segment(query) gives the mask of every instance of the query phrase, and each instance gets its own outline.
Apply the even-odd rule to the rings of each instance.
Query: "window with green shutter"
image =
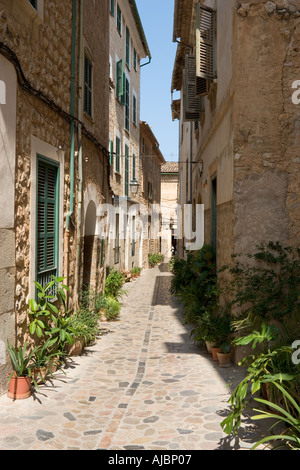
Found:
[[[135,70],[137,70],[137,54],[136,49],[134,49],[133,54],[133,65]]]
[[[125,171],[124,175],[125,185],[124,190],[125,188],[125,196],[129,197],[129,149],[128,145],[125,145]]]
[[[121,142],[119,137],[116,137],[116,172],[119,173],[120,173],[120,152]]]
[[[124,95],[125,115],[125,130],[129,132],[130,124],[130,89],[129,80],[125,77]]]
[[[137,155],[133,154],[132,161],[132,179],[135,180],[136,180],[136,156]]]
[[[36,279],[40,284],[44,285],[51,280],[51,275],[58,276],[58,239],[59,217],[59,166],[39,156],[37,160],[37,232],[36,255]]]
[[[117,98],[122,99],[122,98],[124,94],[124,66],[123,59],[122,59],[116,63],[116,94]]]
[[[130,69],[130,33],[128,28],[126,25],[126,41],[125,54],[125,58],[126,64]]]
[[[115,10],[115,0],[110,0],[110,12],[112,16],[114,16]]]
[[[136,126],[137,124],[137,99],[135,94],[133,94],[133,122]]]
[[[114,145],[112,139],[110,142],[110,165],[113,166],[113,155],[114,147],[113,149]]]
[[[84,61],[84,112],[89,115],[88,116],[92,117],[92,64],[90,60],[87,56],[85,56]]]
[[[121,10],[118,4],[117,5],[117,29],[120,35],[122,34],[122,15]]]

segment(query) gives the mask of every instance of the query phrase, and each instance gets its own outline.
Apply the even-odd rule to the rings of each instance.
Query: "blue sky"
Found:
[[[178,120],[172,122],[171,107],[171,86],[172,74],[177,45],[172,41],[173,33],[173,22],[174,0],[136,0],[136,2],[152,58],[150,64],[141,68],[141,107],[140,118],[148,123],[157,139],[159,143],[161,151],[166,161],[178,161]],[[144,63],[148,60],[144,59],[140,63]]]

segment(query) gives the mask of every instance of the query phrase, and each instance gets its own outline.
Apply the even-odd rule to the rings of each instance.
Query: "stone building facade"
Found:
[[[295,105],[292,96],[300,76],[299,42],[300,38],[300,2],[279,0],[269,1],[204,0],[199,2],[192,0],[176,0],[174,12],[174,41],[178,42],[172,80],[172,90],[181,91],[181,98],[172,103],[173,119],[180,119],[181,132],[180,139],[180,203],[204,204],[205,216],[204,232],[206,242],[214,244],[217,252],[217,262],[219,267],[231,261],[231,254],[252,252],[260,242],[278,241],[284,244],[299,246],[300,235],[299,124],[299,106]]]
[[[34,281],[46,282],[52,275],[65,277],[70,288],[69,307],[75,307],[84,280],[95,288],[101,288],[104,278],[100,268],[106,262],[101,255],[97,266],[90,266],[90,251],[99,251],[97,231],[99,221],[98,204],[110,198],[108,155],[109,133],[108,129],[109,69],[109,1],[96,3],[91,0],[75,0],[67,2],[17,0],[0,0],[0,78],[1,92],[0,115],[1,137],[0,141],[1,157],[1,207],[0,234],[2,245],[0,260],[1,291],[0,296],[0,393],[5,391],[9,363],[6,344],[24,343],[28,333],[28,301],[36,295]],[[100,248],[105,249],[102,242]]]
[[[140,121],[140,160],[139,183],[139,195],[138,199],[140,204],[143,217],[143,239],[141,242],[140,248],[142,255],[142,267],[148,266],[148,254],[161,253],[162,249],[161,226],[162,228],[161,209],[161,167],[166,162],[159,148],[159,144],[149,124],[144,121]]]
[[[108,249],[109,257],[109,265],[118,269],[129,270],[134,266],[141,265],[141,254],[138,237],[134,241],[131,237],[136,216],[123,217],[122,213],[129,211],[131,206],[138,203],[138,198],[131,193],[130,185],[133,180],[138,181],[141,168],[140,157],[140,87],[141,61],[151,59],[151,55],[144,32],[139,14],[134,0],[111,0],[110,5],[110,47],[109,52],[110,74],[109,123],[110,157],[110,183],[113,194],[113,202],[115,209],[115,219],[113,223],[118,234],[112,234]],[[124,209],[119,209],[123,205]]]
[[[179,168],[178,162],[167,162],[161,166],[161,201],[162,223],[162,254],[168,258],[172,256],[172,254],[177,254],[177,222],[178,200],[178,178]]]

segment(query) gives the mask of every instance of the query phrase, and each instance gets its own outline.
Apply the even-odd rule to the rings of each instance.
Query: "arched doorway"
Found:
[[[94,262],[95,248],[96,216],[96,207],[95,203],[92,199],[88,204],[85,217],[84,233],[83,256],[83,282],[82,282],[84,290],[90,289],[94,289],[96,286],[96,277],[95,266]]]

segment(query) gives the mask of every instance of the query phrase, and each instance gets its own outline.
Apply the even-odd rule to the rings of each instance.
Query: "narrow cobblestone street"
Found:
[[[238,368],[233,366],[224,370],[211,360],[210,356],[191,341],[189,328],[182,324],[182,312],[169,293],[171,275],[168,271],[167,263],[153,269],[145,270],[137,280],[126,285],[128,295],[123,297],[123,305],[119,321],[103,324],[103,334],[95,345],[85,350],[82,356],[74,357],[65,371],[66,375],[60,372],[55,374],[55,380],[44,385],[30,399],[13,401],[4,394],[0,399],[0,449],[26,450],[94,450],[98,449],[123,450],[212,450],[233,448],[232,444],[222,432],[219,424],[226,414],[229,391],[227,383],[232,384],[237,378]],[[250,448],[254,441],[246,439],[235,448]]]

